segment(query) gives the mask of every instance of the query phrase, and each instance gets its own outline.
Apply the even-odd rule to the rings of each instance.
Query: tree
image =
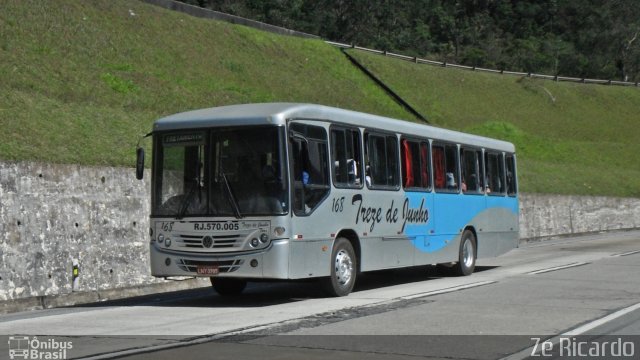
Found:
[[[368,47],[469,65],[559,75],[640,81],[640,15],[636,0],[384,0],[377,1],[361,0],[181,0],[188,3],[288,28],[318,35],[326,39]]]

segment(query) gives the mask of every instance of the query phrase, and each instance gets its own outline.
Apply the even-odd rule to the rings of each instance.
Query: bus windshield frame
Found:
[[[153,163],[151,217],[168,217],[178,219],[186,217],[230,217],[241,218],[249,216],[276,216],[288,214],[289,206],[288,175],[286,156],[286,139],[284,126],[237,126],[235,127],[214,127],[199,129],[188,129],[155,133],[153,139]]]

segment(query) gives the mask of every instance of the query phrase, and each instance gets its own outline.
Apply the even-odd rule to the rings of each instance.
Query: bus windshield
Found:
[[[203,130],[195,130],[156,134],[154,141],[155,149],[153,187],[152,216],[170,216],[178,219],[191,216],[233,216],[237,218],[259,215],[279,215],[288,212],[287,181],[284,151],[285,136],[283,128],[271,126],[269,127],[243,127]]]

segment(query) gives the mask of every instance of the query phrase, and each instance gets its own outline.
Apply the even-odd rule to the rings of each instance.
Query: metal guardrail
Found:
[[[508,75],[523,76],[540,79],[556,81],[570,82],[590,84],[611,85],[621,86],[640,87],[640,82],[630,82],[609,80],[569,77],[548,75],[541,74],[500,70],[468,66],[413,57],[380,50],[366,48],[354,45],[330,41],[325,41],[327,44],[345,49],[349,48],[386,56],[412,62],[419,64],[426,64],[436,66],[492,73]]]

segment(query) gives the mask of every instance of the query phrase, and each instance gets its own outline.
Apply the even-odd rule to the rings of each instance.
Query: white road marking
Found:
[[[610,255],[613,257],[618,257],[631,255],[635,254],[640,253],[640,250],[634,250],[636,251],[631,251],[623,253],[617,254]]]
[[[467,289],[482,286],[498,282],[496,281],[481,281],[483,282],[478,282],[462,285],[452,287],[443,289],[435,290],[427,292],[414,294],[400,297],[399,299],[408,300],[417,298],[430,296],[447,293]]]
[[[550,272],[565,269],[585,265],[590,263],[586,262],[575,262],[577,263],[573,263],[555,267],[538,270],[531,272],[530,272],[526,274],[535,275]]]
[[[583,325],[577,328],[564,333],[559,336],[574,336],[582,334],[615,319],[625,315],[638,309],[640,309],[640,303],[636,304],[628,307],[615,312],[602,318],[596,320]]]
[[[640,308],[640,303],[638,303],[603,317],[595,320],[559,335],[545,341],[551,342],[554,347],[560,342],[560,339],[583,334],[606,323],[621,317]],[[536,350],[534,355],[535,346],[531,346],[519,352],[500,359],[501,360],[521,360],[536,356],[540,356]]]

